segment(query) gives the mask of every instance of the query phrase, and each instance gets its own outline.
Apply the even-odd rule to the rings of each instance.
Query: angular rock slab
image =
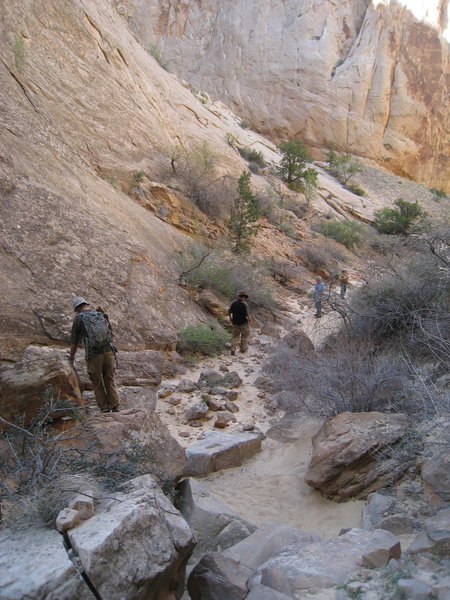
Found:
[[[392,558],[400,558],[401,553],[399,540],[389,532],[381,530],[370,531],[359,529],[351,529],[345,534],[331,540],[306,544],[295,544],[287,547],[276,553],[258,569],[251,581],[271,587],[282,593],[292,594],[294,599],[301,599],[303,591],[307,589],[317,589],[333,587],[345,582],[347,578],[361,567],[375,568],[384,566]]]
[[[194,557],[200,557],[210,552],[221,551],[234,545],[246,538],[256,530],[256,526],[247,521],[219,500],[204,486],[198,481],[192,478],[187,478],[177,485],[176,506],[188,523],[195,535],[197,542],[194,552]]]
[[[184,570],[195,543],[191,530],[182,516],[173,506],[149,474],[130,480],[124,493],[113,494],[117,500],[111,500],[102,511],[69,532],[69,538],[74,551],[79,558],[90,580],[102,598],[118,598],[125,600],[140,598],[154,598],[158,600],[180,597],[184,583]]]
[[[431,552],[438,555],[447,556],[450,554],[450,508],[443,508],[437,512],[434,516],[426,520],[423,531],[419,533],[408,548],[408,553],[415,554],[425,552]]]
[[[185,470],[185,476],[203,477],[212,472],[241,465],[243,461],[255,455],[261,449],[261,440],[256,434],[250,433],[227,433],[214,431],[206,433],[203,438],[186,449],[187,464]]]
[[[392,451],[392,446],[401,439],[409,426],[407,416],[400,414],[386,414],[377,412],[365,413],[356,413],[344,412],[326,420],[319,431],[312,438],[313,454],[305,476],[305,483],[338,500],[350,497],[364,499],[370,493],[395,482],[410,467],[407,459],[399,452]]]
[[[5,529],[0,532],[0,599],[5,600],[16,600],[24,598],[36,600],[92,600],[92,594],[83,580],[77,572],[64,547],[62,535],[55,531],[35,527],[22,531]]]

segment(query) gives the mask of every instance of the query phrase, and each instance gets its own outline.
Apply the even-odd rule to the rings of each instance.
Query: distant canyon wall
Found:
[[[448,0],[281,0],[236,0],[229,2],[217,0],[116,0],[116,5],[143,44],[156,43],[175,72],[197,87],[224,101],[255,129],[277,140],[298,135],[313,147],[323,148],[332,143],[357,155],[372,159],[389,170],[432,186],[450,191],[449,56],[449,4]]]

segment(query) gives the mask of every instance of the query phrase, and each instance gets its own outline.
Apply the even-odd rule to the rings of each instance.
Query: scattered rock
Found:
[[[159,399],[160,398],[166,398],[172,394],[176,390],[175,386],[171,385],[163,385],[160,389],[159,387],[157,394]]]
[[[203,401],[199,401],[188,409],[185,414],[185,421],[188,422],[200,419],[208,412],[209,408],[207,403]]]
[[[208,403],[210,410],[215,411],[220,411],[225,409],[225,400],[221,399],[213,398],[212,397]]]
[[[314,354],[315,350],[314,345],[309,337],[300,329],[296,329],[291,331],[284,336],[282,340],[285,345],[296,353],[300,355],[310,355]]]
[[[227,400],[236,401],[239,395],[239,392],[235,390],[228,389],[224,387],[221,387],[218,386],[211,388],[209,392],[212,395],[219,395],[227,399]]]
[[[349,497],[364,498],[371,492],[394,483],[409,467],[409,462],[401,452],[395,452],[393,445],[400,440],[409,426],[408,418],[402,414],[366,413],[356,413],[344,412],[326,420],[322,427],[312,438],[313,454],[304,480],[307,484],[338,500]]]
[[[397,585],[401,595],[409,600],[425,600],[430,597],[432,590],[431,586],[425,582],[419,579],[415,578],[409,579],[399,579]]]
[[[243,461],[249,458],[258,452],[261,447],[261,441],[258,436],[252,433],[236,433],[230,434],[218,432],[209,432],[204,434],[203,438],[198,442],[189,446],[186,450],[187,463],[185,471],[186,476],[202,477],[214,471],[241,465]]]
[[[227,401],[226,400],[225,405],[226,410],[232,413],[236,413],[240,410],[238,405],[233,402],[229,401]]]
[[[182,379],[179,383],[177,387],[177,391],[183,393],[190,393],[195,391],[199,388],[198,387],[197,383],[187,379]]]
[[[165,412],[170,415],[175,415],[176,413],[175,409],[172,405],[171,407],[167,408]]]
[[[388,515],[395,505],[395,501],[393,497],[374,492],[368,496],[367,502],[363,508],[362,515],[362,522],[363,528],[368,529],[376,528],[379,523]]]
[[[396,535],[402,535],[409,534],[413,533],[414,529],[414,524],[413,520],[409,517],[404,515],[399,514],[395,514],[385,518],[381,520],[377,523],[376,528],[386,530],[391,532]]]
[[[58,531],[62,532],[67,531],[72,528],[77,526],[82,520],[81,514],[77,510],[66,507],[60,511],[56,519],[56,527]]]
[[[166,402],[170,403],[173,406],[178,406],[182,401],[180,397],[176,396],[169,396],[166,398]]]
[[[221,412],[217,417],[214,423],[214,427],[218,429],[223,429],[229,426],[230,421],[224,416],[224,412]]]
[[[418,534],[411,544],[408,549],[408,553],[412,554],[424,552],[431,552],[438,555],[447,555],[450,551],[450,508],[443,508],[436,513],[436,515],[426,520],[424,524],[424,530]]]
[[[242,380],[238,373],[235,371],[228,372],[223,375],[212,370],[208,370],[206,371],[202,371],[200,375],[198,380],[199,386],[203,388],[206,387],[212,388],[217,387],[224,387],[230,389],[238,387],[242,384]]]
[[[81,519],[85,520],[92,517],[94,514],[94,503],[93,496],[92,492],[87,492],[84,494],[80,494],[75,497],[72,501],[70,501],[68,506],[70,510],[71,509],[76,510],[79,514]]]
[[[197,428],[203,427],[203,423],[199,420],[194,420],[189,423],[189,425],[190,427]]]
[[[187,438],[189,438],[191,434],[189,433],[191,432],[185,431],[179,431],[178,434],[180,437]]]

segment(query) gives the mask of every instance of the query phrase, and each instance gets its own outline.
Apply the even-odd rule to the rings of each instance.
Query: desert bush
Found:
[[[255,163],[258,167],[263,168],[267,165],[261,152],[253,148],[245,147],[239,147],[238,150],[241,156],[248,162]]]
[[[347,189],[356,195],[361,196],[365,196],[365,190],[359,186],[355,184],[350,184],[346,185],[346,187]]]
[[[397,208],[384,208],[375,212],[374,227],[381,233],[389,235],[407,235],[411,233],[413,229],[417,230],[422,229],[427,216],[426,212],[422,210],[417,201],[413,203],[398,198],[394,203]]]
[[[147,49],[148,51],[151,55],[158,63],[164,70],[169,71],[170,69],[170,63],[163,56],[160,49],[157,45],[153,43],[149,43]]]
[[[294,198],[290,197],[282,199],[281,203],[281,207],[293,213],[297,218],[302,219],[304,218],[308,210],[308,207],[306,203]]]
[[[430,190],[437,199],[440,199],[447,198],[447,194],[444,190],[436,188],[430,188]]]
[[[392,355],[378,355],[373,352],[370,343],[350,341],[344,334],[320,354],[306,355],[286,346],[282,342],[274,349],[273,353],[264,366],[264,371],[280,390],[284,390],[285,395],[281,397],[282,408],[287,409],[292,412],[299,411],[319,417],[329,417],[345,411],[356,412],[380,411],[385,412],[410,410],[408,402],[406,369],[400,358]]]
[[[120,451],[108,453],[100,452],[89,427],[82,421],[75,421],[79,416],[79,406],[51,396],[36,413],[30,423],[25,425],[24,415],[18,415],[10,422],[0,417],[3,427],[1,434],[0,489],[1,512],[4,524],[9,525],[18,522],[42,520],[48,525],[52,525],[59,511],[77,494],[90,490],[95,498],[105,495],[106,490],[115,490],[128,479],[151,472],[158,480],[163,490],[169,493],[174,482],[157,468],[148,448],[135,439],[125,440]],[[58,416],[69,414],[75,418],[66,430]]]
[[[256,258],[242,255],[236,256],[227,249],[220,247],[209,249],[197,243],[188,243],[180,253],[176,255],[175,259],[181,271],[180,279],[189,284],[201,288],[206,288],[222,295],[228,300],[236,297],[238,292],[243,289],[248,293],[252,306],[271,309],[276,307],[277,303],[274,298],[273,285],[268,265]]]
[[[302,242],[299,248],[296,252],[296,256],[302,259],[311,270],[318,271],[325,269],[330,269],[332,262],[345,262],[345,255],[332,243],[321,240],[315,240],[310,242]]]
[[[216,168],[217,156],[212,151],[206,141],[201,144],[190,147],[180,146],[175,147],[172,151],[170,159],[173,175],[180,184],[184,192],[199,209],[211,218],[223,218],[229,215],[232,206],[233,198],[232,188],[234,183],[227,177],[218,177]]]
[[[187,326],[178,333],[179,341],[178,347],[181,353],[199,353],[210,356],[218,354],[224,350],[226,346],[231,340],[231,335],[213,319],[206,322]]]
[[[329,148],[327,159],[329,171],[345,186],[349,189],[348,182],[352,177],[362,170],[361,164],[354,160],[348,152],[339,152],[332,148]],[[358,189],[364,192],[357,195],[364,195],[365,192],[359,188]]]
[[[332,238],[336,241],[344,245],[348,250],[362,243],[362,232],[365,230],[363,225],[355,221],[347,219],[340,221],[336,219],[329,219],[320,223],[319,229],[322,234]]]

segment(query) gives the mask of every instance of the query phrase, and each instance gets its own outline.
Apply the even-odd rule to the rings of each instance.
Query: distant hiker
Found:
[[[316,283],[313,291],[313,295],[314,303],[316,311],[315,317],[320,319],[322,308],[322,302],[325,289],[325,284],[319,275],[316,279]]]
[[[96,401],[101,412],[118,412],[120,401],[114,380],[116,365],[116,350],[112,343],[112,329],[107,315],[100,309],[92,310],[88,301],[81,297],[73,299],[73,308],[77,314],[73,321],[71,335],[71,342],[69,358],[72,366],[79,343],[83,342],[85,349],[85,355],[89,377],[93,384]]]
[[[239,344],[241,353],[245,353],[248,349],[249,327],[249,323],[251,319],[248,312],[248,307],[246,301],[248,297],[247,293],[242,292],[238,294],[238,299],[231,304],[228,310],[228,315],[233,326],[232,335],[232,347],[231,354],[234,355]]]
[[[343,300],[345,298],[345,294],[349,283],[349,276],[347,270],[343,269],[340,276],[339,280],[340,286],[340,296]]]

